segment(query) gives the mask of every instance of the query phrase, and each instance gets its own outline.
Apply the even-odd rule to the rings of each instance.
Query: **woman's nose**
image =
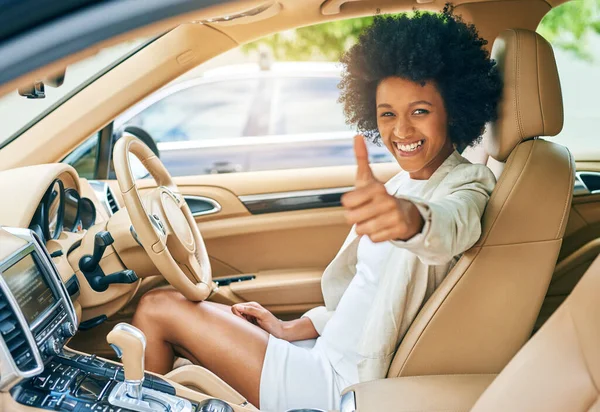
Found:
[[[402,121],[398,120],[394,126],[393,132],[396,137],[400,139],[403,139],[410,138],[414,132],[414,127],[408,122],[402,120]]]

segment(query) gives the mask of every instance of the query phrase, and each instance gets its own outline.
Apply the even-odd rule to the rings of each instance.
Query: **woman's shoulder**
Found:
[[[444,183],[450,186],[461,186],[475,183],[483,186],[491,192],[496,183],[496,178],[492,171],[486,165],[473,163],[456,152],[456,156],[459,156],[455,165],[449,170]]]

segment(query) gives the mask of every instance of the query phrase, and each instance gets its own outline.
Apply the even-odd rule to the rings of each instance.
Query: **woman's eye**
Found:
[[[382,112],[380,115],[380,117],[389,117],[394,116],[394,113],[390,112]]]
[[[428,110],[424,109],[417,109],[412,113],[416,115],[421,115],[431,113]]]

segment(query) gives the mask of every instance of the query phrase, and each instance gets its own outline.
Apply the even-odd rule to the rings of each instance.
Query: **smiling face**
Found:
[[[423,85],[397,77],[389,77],[379,83],[376,94],[377,116],[377,122],[379,131],[384,144],[397,160],[403,170],[407,171],[413,179],[428,179],[454,150],[453,144],[447,134],[448,126],[447,115],[442,97],[433,83],[428,82]]]

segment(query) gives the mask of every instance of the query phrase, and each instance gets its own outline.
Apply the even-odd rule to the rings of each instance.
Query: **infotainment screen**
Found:
[[[54,304],[56,300],[45,278],[39,269],[32,255],[29,254],[12,266],[4,271],[2,275],[23,313],[25,318],[30,325],[44,312]]]

